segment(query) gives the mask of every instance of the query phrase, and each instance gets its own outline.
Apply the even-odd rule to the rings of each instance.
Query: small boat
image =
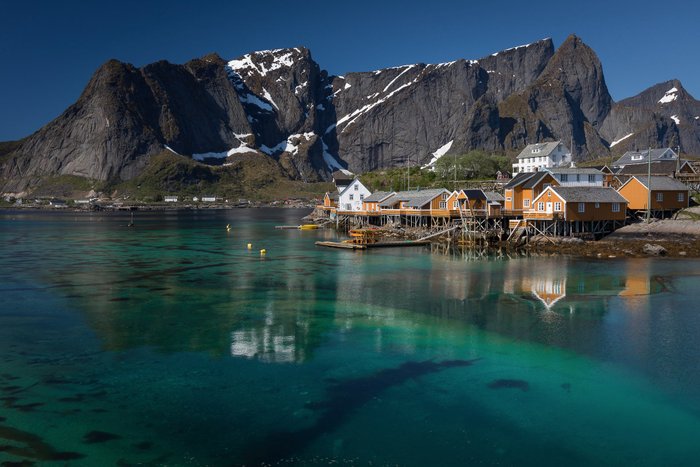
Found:
[[[297,227],[301,230],[312,230],[317,229],[320,227],[316,224],[304,224]]]

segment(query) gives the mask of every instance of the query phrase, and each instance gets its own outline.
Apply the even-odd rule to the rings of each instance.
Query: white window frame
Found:
[[[447,207],[447,202],[445,201],[440,201],[439,205],[439,209],[446,209]]]
[[[536,210],[540,211],[544,211],[544,204],[546,203],[542,202],[538,202],[538,209]]]
[[[677,201],[680,202],[684,202],[685,200],[685,194],[683,192],[679,192],[677,195]]]
[[[554,211],[562,211],[562,203],[560,202],[555,202],[554,205]]]
[[[600,204],[599,202],[595,202],[595,207],[596,209],[600,208]]]
[[[612,203],[612,207],[611,208],[612,212],[620,212],[620,203]]]
[[[579,202],[578,205],[578,213],[584,213],[585,211],[585,203]]]
[[[656,201],[659,202],[663,202],[663,192],[657,192],[656,195]]]
[[[454,200],[453,203],[453,209],[459,209],[459,202],[458,200]]]
[[[529,208],[530,206],[530,199],[524,199],[523,201],[523,205],[525,208]]]
[[[349,194],[349,200],[352,201],[354,200],[354,194]]]

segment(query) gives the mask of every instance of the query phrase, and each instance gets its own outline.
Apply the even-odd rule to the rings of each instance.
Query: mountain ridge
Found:
[[[615,104],[606,87],[602,65],[594,51],[573,34],[556,49],[550,38],[493,53],[476,61],[463,59],[437,64],[411,64],[337,76],[330,75],[314,61],[308,48],[300,47],[253,52],[228,61],[213,53],[180,65],[159,61],[139,68],[116,60],[107,61],[97,69],[76,102],[48,124],[0,152],[0,192],[17,192],[29,189],[46,176],[65,174],[100,180],[131,180],[144,170],[151,156],[166,149],[212,165],[229,165],[254,156],[272,159],[288,179],[312,182],[328,179],[330,172],[340,167],[360,172],[408,164],[423,165],[444,152],[463,152],[476,149],[513,154],[528,143],[559,138],[567,143],[578,160],[638,145],[680,145],[688,152],[700,153],[700,106],[677,79],[658,84]],[[657,96],[669,84],[676,98]]]

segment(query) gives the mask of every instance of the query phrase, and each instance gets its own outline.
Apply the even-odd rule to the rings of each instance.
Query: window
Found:
[[[596,209],[600,208],[600,203],[598,202],[595,203],[595,207]]]
[[[531,207],[530,206],[530,199],[524,199],[523,202],[523,206],[527,208]]]
[[[596,176],[592,174],[589,174],[588,177],[588,182],[591,183],[595,183],[596,181]]]
[[[352,201],[353,201],[354,197],[354,195],[352,194],[349,195],[349,200]]]
[[[635,161],[644,159],[642,155],[632,155],[631,158],[631,160]]]
[[[539,202],[538,205],[538,211],[544,211],[544,202]]]
[[[453,209],[457,209],[459,208],[459,204],[458,200],[454,200],[453,203]]]
[[[663,202],[663,193],[661,192],[657,192],[656,197],[656,201],[659,202]]]
[[[441,201],[439,204],[439,208],[442,209],[446,209],[447,207],[447,202],[445,201]]]
[[[612,203],[612,212],[620,212],[620,203]]]
[[[578,203],[578,212],[581,213],[585,212],[585,203]]]
[[[445,200],[447,200],[449,196],[449,194],[447,193],[443,193],[442,195],[442,199]]]
[[[684,202],[685,198],[684,193],[680,192],[677,195],[677,201],[680,202]]]
[[[360,199],[361,201],[364,200],[364,194],[360,194]]]
[[[561,182],[568,182],[568,174],[561,174]]]
[[[533,153],[535,154],[540,152],[540,148],[535,148],[532,150],[532,154]]]
[[[354,190],[357,191],[358,191],[359,187],[356,183],[354,186]]]
[[[562,210],[562,206],[561,202],[555,202],[554,205],[554,210],[556,211],[560,211]]]
[[[506,201],[510,202],[512,201],[512,197],[508,196],[507,198],[506,196]]]

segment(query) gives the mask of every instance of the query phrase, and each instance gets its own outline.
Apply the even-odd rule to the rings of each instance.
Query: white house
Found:
[[[347,211],[358,211],[362,210],[364,199],[370,196],[371,192],[356,178],[340,192],[338,202],[338,210]]]
[[[604,173],[598,169],[590,168],[561,167],[559,168],[555,168],[545,169],[559,182],[560,186],[576,186],[580,187],[593,186],[597,186],[602,187],[604,184]]]
[[[178,197],[176,196],[164,196],[164,202],[176,202],[178,201]]]
[[[535,172],[547,168],[568,166],[572,161],[572,156],[570,151],[559,141],[553,142],[530,144],[517,156],[517,161],[513,165],[513,174],[525,172]]]

